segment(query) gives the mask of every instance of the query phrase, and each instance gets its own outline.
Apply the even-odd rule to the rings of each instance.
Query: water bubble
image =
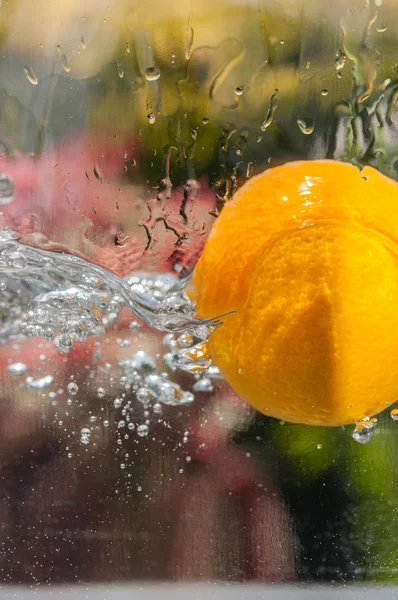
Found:
[[[7,284],[4,282],[0,282],[0,291],[5,291],[7,288]]]
[[[86,428],[82,428],[80,434],[81,432],[80,442],[83,444],[89,444],[91,432],[90,429],[85,427]]]
[[[141,437],[145,437],[147,436],[149,432],[149,428],[146,424],[142,424],[137,427],[137,435]]]
[[[381,25],[377,27],[376,26],[376,31],[379,33],[383,33],[387,30],[388,26],[383,24]]]
[[[205,117],[202,120],[202,124],[205,125],[207,125],[209,122],[209,118]]]
[[[183,333],[177,338],[176,343],[178,348],[188,348],[192,346],[194,342],[193,336],[187,333]]]
[[[123,66],[118,62],[117,63],[117,72],[120,78],[123,78],[125,73],[124,70]]]
[[[147,81],[155,81],[159,79],[161,74],[160,70],[157,67],[153,66],[152,67],[148,67],[145,71],[145,77]]]
[[[154,124],[156,120],[155,114],[152,112],[147,115],[148,122],[151,124]]]
[[[206,377],[202,377],[197,381],[195,383],[192,387],[192,388],[194,392],[203,392],[210,393],[214,391],[214,387],[212,382],[210,378]]]
[[[29,82],[33,85],[37,85],[38,83],[38,79],[34,71],[33,72],[33,68],[27,65],[27,66],[24,67],[24,71],[27,78]]]
[[[81,39],[80,44],[83,50],[87,49],[86,48],[86,43],[84,38],[82,35]]]
[[[126,425],[126,421],[122,419],[123,420],[119,420],[117,424],[117,427],[120,429],[124,428]]]
[[[53,380],[53,376],[49,375],[47,375],[40,378],[35,379],[31,377],[26,378],[26,383],[33,389],[39,390],[44,388],[52,384]]]
[[[11,267],[19,270],[24,269],[27,265],[27,257],[18,250],[11,250],[13,249],[6,251],[3,255],[5,259],[6,264]]]
[[[79,389],[77,384],[74,382],[70,382],[67,386],[68,393],[73,396],[76,395]]]
[[[150,391],[146,388],[139,388],[136,393],[137,400],[143,404],[147,404],[150,400],[151,399],[151,395]]]
[[[323,445],[321,444],[317,444],[317,448],[318,450],[323,448]]]
[[[328,90],[326,89],[322,89],[321,94],[323,96],[327,96],[328,94]]]
[[[22,375],[26,373],[28,369],[27,365],[21,362],[16,362],[18,363],[13,363],[8,366],[8,372],[13,375]]]
[[[71,399],[67,399],[67,405],[70,406],[74,403],[73,402]]]
[[[241,86],[239,86],[235,88],[235,95],[240,96],[242,96],[243,92],[243,87]]]
[[[302,133],[306,135],[308,135],[312,134],[315,128],[315,121],[311,118],[297,118],[297,123]]]
[[[370,418],[366,418],[357,423],[357,424],[352,435],[353,439],[358,442],[363,444],[368,442],[371,438],[374,432],[374,429],[377,423],[377,418],[368,419]]]
[[[103,426],[105,427],[109,427],[110,426],[110,422],[108,420],[104,420],[103,422]]]
[[[89,422],[91,423],[95,423],[97,420],[97,416],[93,415],[92,414],[89,418]]]
[[[141,329],[142,325],[137,321],[132,321],[129,326],[129,327],[132,332],[137,332]]]
[[[390,418],[391,416],[392,420],[397,421],[398,419],[398,408],[394,409],[392,409],[390,413]]]
[[[63,335],[57,336],[54,340],[54,344],[58,351],[62,354],[66,354],[72,351],[73,347],[73,342],[71,336],[66,334],[61,334]]]
[[[116,408],[120,408],[122,406],[123,402],[121,398],[116,398],[113,403],[114,407]]]
[[[105,393],[105,389],[101,387],[99,387],[96,392],[98,397],[100,397],[100,398],[104,397],[106,392]]]
[[[125,46],[125,48],[126,54],[130,54],[131,50],[130,44],[127,42]]]
[[[153,412],[156,414],[161,414],[163,411],[162,405],[159,403],[155,403],[153,406]]]

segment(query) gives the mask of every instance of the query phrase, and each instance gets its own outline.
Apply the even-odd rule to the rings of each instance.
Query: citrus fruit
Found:
[[[292,422],[333,426],[351,423],[379,412],[398,399],[398,206],[398,185],[369,166],[360,171],[352,165],[326,160],[290,163],[267,171],[248,181],[225,207],[215,223],[194,273],[193,281],[198,317],[213,317],[232,312],[223,317],[223,325],[211,334],[210,343],[214,363],[219,366],[226,380],[239,395],[264,414]]]

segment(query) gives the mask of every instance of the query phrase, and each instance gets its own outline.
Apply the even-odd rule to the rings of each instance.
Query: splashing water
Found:
[[[138,437],[145,437],[149,434],[151,412],[156,420],[163,412],[163,407],[181,407],[194,402],[194,393],[211,393],[214,388],[213,381],[222,377],[212,362],[207,340],[213,329],[221,324],[220,319],[195,319],[195,306],[183,289],[187,281],[171,274],[136,272],[123,279],[104,269],[75,256],[46,251],[22,245],[15,234],[4,228],[0,233],[0,344],[40,335],[53,342],[59,353],[66,354],[72,350],[75,342],[86,340],[88,336],[105,336],[107,327],[115,323],[121,308],[128,307],[151,327],[166,332],[164,339],[165,354],[154,357],[141,350],[115,365],[121,369],[123,374],[120,381],[125,389],[134,392],[113,399],[113,406],[118,412],[117,430],[124,440],[133,429]],[[55,382],[52,375],[46,374],[37,378],[27,376],[25,384],[33,390],[43,390]],[[178,370],[192,375],[190,390],[185,390],[171,378]],[[29,368],[22,363],[13,363],[7,368],[11,375],[24,375]],[[86,427],[81,430],[80,443],[86,445],[92,442],[91,429]],[[67,394],[72,397],[78,395],[79,387],[72,379],[67,386]],[[95,393],[100,398],[106,396],[109,391],[99,386]],[[138,333],[141,326],[137,321],[132,321],[131,333]],[[144,423],[137,422],[140,410],[144,409]],[[103,427],[110,427],[110,421],[104,420]],[[131,345],[118,340],[123,347]],[[95,422],[88,417],[89,427]],[[68,406],[73,404],[69,397]]]
[[[196,319],[194,305],[183,290],[186,281],[169,274],[136,273],[124,280],[110,272],[83,259],[72,255],[51,252],[22,245],[13,232],[3,228],[0,232],[0,275],[2,282],[0,297],[0,343],[29,336],[42,336],[53,341],[61,354],[72,351],[74,341],[84,341],[90,335],[104,335],[106,326],[115,321],[120,310],[127,306],[151,327],[162,331],[177,332],[187,331],[202,340],[206,339],[214,328],[221,324],[220,319]]]

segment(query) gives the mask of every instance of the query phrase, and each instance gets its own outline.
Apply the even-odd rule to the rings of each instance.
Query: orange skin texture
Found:
[[[378,413],[397,400],[398,394],[398,250],[398,185],[368,166],[360,172],[355,166],[334,161],[308,161],[291,163],[269,170],[247,182],[224,209],[216,222],[195,270],[193,281],[198,317],[212,317],[233,311],[210,337],[213,359],[235,391],[263,414],[292,422],[333,426],[348,424]]]

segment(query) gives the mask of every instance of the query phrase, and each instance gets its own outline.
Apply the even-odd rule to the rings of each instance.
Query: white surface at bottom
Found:
[[[151,584],[131,582],[133,583],[106,583],[100,584],[53,586],[44,584],[35,586],[16,585],[0,586],[0,599],[29,600],[38,599],[85,600],[219,600],[371,600],[398,599],[398,587],[388,585],[384,586],[366,585],[303,585],[299,583],[281,585],[263,584],[248,584],[196,583],[186,584],[178,583],[174,584],[166,583]]]

